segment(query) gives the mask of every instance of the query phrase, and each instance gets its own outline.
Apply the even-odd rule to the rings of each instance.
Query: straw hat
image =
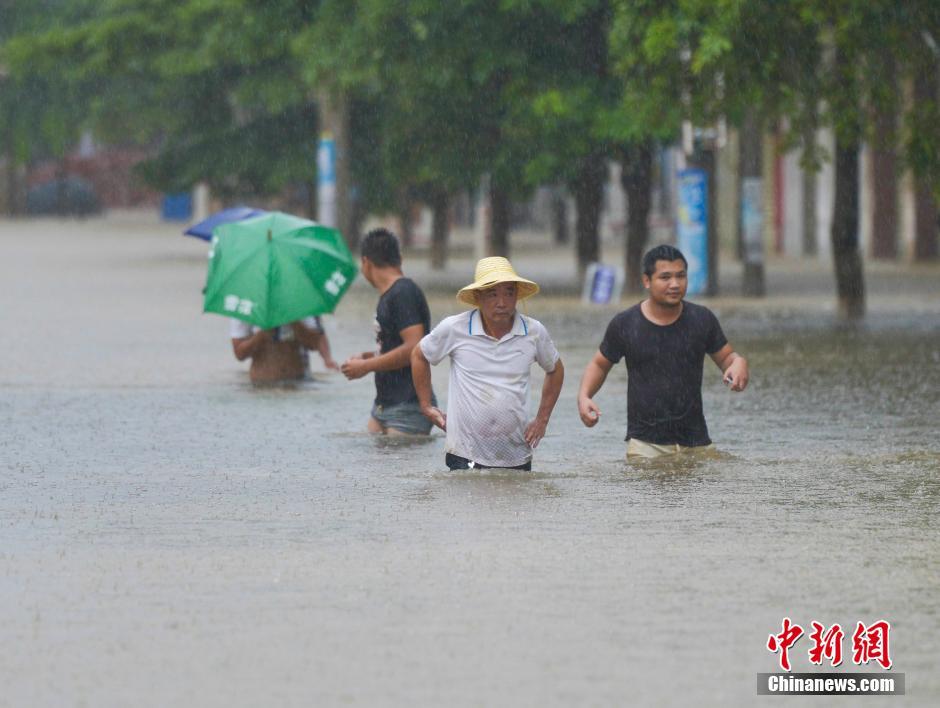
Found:
[[[500,283],[513,282],[517,283],[518,300],[522,300],[532,296],[539,292],[539,287],[535,282],[518,276],[509,260],[503,257],[488,257],[478,261],[475,271],[475,281],[458,292],[457,299],[466,304],[476,307],[475,291],[485,289]]]

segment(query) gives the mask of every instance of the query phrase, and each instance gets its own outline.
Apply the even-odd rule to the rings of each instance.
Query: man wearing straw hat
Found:
[[[421,340],[411,353],[412,374],[422,412],[434,424],[446,431],[446,463],[451,470],[493,467],[531,470],[532,451],[543,437],[563,383],[564,368],[554,344],[541,322],[516,312],[516,303],[539,292],[538,284],[517,275],[510,262],[502,256],[480,259],[476,267],[475,281],[458,292],[457,299],[474,309],[446,318]],[[448,356],[451,362],[447,414],[440,411],[432,402],[430,366],[438,363]],[[530,368],[536,362],[546,372],[539,407],[534,419],[529,422],[527,409]]]

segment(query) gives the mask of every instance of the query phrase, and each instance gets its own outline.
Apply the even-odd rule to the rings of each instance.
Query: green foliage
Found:
[[[306,89],[291,61],[291,29],[304,20],[306,3],[261,3],[248,0],[108,0],[96,5],[94,15],[64,25],[49,23],[9,41],[3,51],[15,73],[35,83],[59,81],[77,89],[84,102],[76,105],[65,121],[57,115],[50,124],[64,136],[63,126],[90,123],[105,140],[142,142],[156,146],[156,157],[141,170],[158,189],[180,190],[203,178],[224,194],[250,189],[263,193],[281,188],[289,179],[312,178],[314,127]],[[45,136],[52,147],[70,142],[57,136]],[[306,169],[299,169],[297,156],[306,153]]]
[[[143,170],[157,187],[179,189],[206,177],[218,190],[277,190],[292,180],[313,179],[314,97],[324,90],[345,93],[352,107],[354,180],[367,207],[388,209],[404,186],[423,193],[474,186],[485,172],[519,195],[538,183],[575,179],[585,155],[620,155],[624,147],[650,140],[673,141],[684,118],[706,126],[723,116],[735,124],[747,109],[757,108],[766,122],[786,117],[794,145],[816,124],[833,126],[840,135],[870,135],[873,108],[904,112],[903,151],[918,174],[940,174],[936,101],[902,102],[900,87],[939,67],[940,4],[934,0],[585,0],[402,0],[20,0],[0,5],[0,62],[10,74],[0,81],[0,131],[7,151],[23,162],[41,154],[62,155],[86,125],[104,139],[153,145],[156,158]]]
[[[3,70],[0,74],[0,141],[8,158],[20,164],[42,157],[62,157],[81,132],[88,107],[89,95],[96,87],[92,82],[71,80],[60,71],[51,71],[45,75],[17,71],[16,54],[11,48],[15,36],[49,27],[64,27],[89,15],[91,3],[81,0],[43,0],[35,2],[11,2],[0,5],[0,66]]]

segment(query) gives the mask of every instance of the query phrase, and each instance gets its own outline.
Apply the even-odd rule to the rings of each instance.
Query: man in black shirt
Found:
[[[341,370],[349,380],[360,378],[375,371],[376,396],[367,429],[374,433],[401,434],[430,434],[432,423],[422,414],[412,380],[410,360],[412,350],[430,330],[430,311],[423,292],[413,281],[402,275],[400,245],[395,235],[384,229],[376,229],[366,234],[361,243],[361,272],[368,282],[380,292],[375,324],[378,352],[367,352],[351,357],[342,365]]]
[[[653,457],[690,448],[701,448],[711,445],[703,412],[701,392],[704,356],[708,354],[722,371],[723,379],[733,392],[743,391],[749,380],[748,362],[733,350],[724,335],[716,317],[708,308],[683,301],[687,288],[687,263],[680,250],[662,244],[650,250],[643,258],[643,283],[648,292],[647,299],[615,316],[609,324],[598,351],[585,369],[578,396],[579,415],[586,426],[592,427],[600,420],[600,410],[592,399],[603,384],[611,368],[623,357],[628,371],[628,405],[627,456]]]

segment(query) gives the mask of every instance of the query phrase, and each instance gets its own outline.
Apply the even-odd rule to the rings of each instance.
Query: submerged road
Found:
[[[564,358],[569,377],[531,473],[444,471],[442,437],[402,442],[371,438],[363,431],[374,391],[370,379],[351,382],[316,365],[312,383],[258,390],[247,383],[246,366],[232,358],[225,319],[200,313],[206,244],[179,236],[180,227],[128,215],[80,222],[0,222],[0,342],[0,639],[0,706],[518,705],[754,705],[756,673],[780,670],[766,643],[787,616],[807,631],[789,653],[795,671],[809,671],[810,622],[841,625],[846,635],[840,672],[882,670],[877,664],[853,665],[851,636],[858,622],[890,621],[892,672],[906,674],[906,697],[865,698],[869,705],[935,705],[940,702],[938,588],[940,581],[940,435],[940,301],[935,270],[873,269],[870,316],[856,328],[839,326],[821,268],[783,262],[770,277],[807,284],[758,303],[729,297],[710,301],[732,343],[752,364],[752,387],[732,396],[706,361],[705,410],[720,455],[639,465],[624,463],[626,373],[620,365],[597,398],[605,418],[590,431],[579,423],[575,403],[578,379],[614,310],[587,310],[570,295],[538,296],[527,311],[546,325]],[[371,347],[375,294],[361,279],[326,323],[336,360]],[[471,281],[472,263],[464,257],[440,277],[415,257],[404,268],[429,286],[433,321],[459,310],[448,287]],[[559,253],[521,249],[513,261],[522,276],[563,282],[569,265]],[[434,369],[435,389],[446,402],[447,366]]]

